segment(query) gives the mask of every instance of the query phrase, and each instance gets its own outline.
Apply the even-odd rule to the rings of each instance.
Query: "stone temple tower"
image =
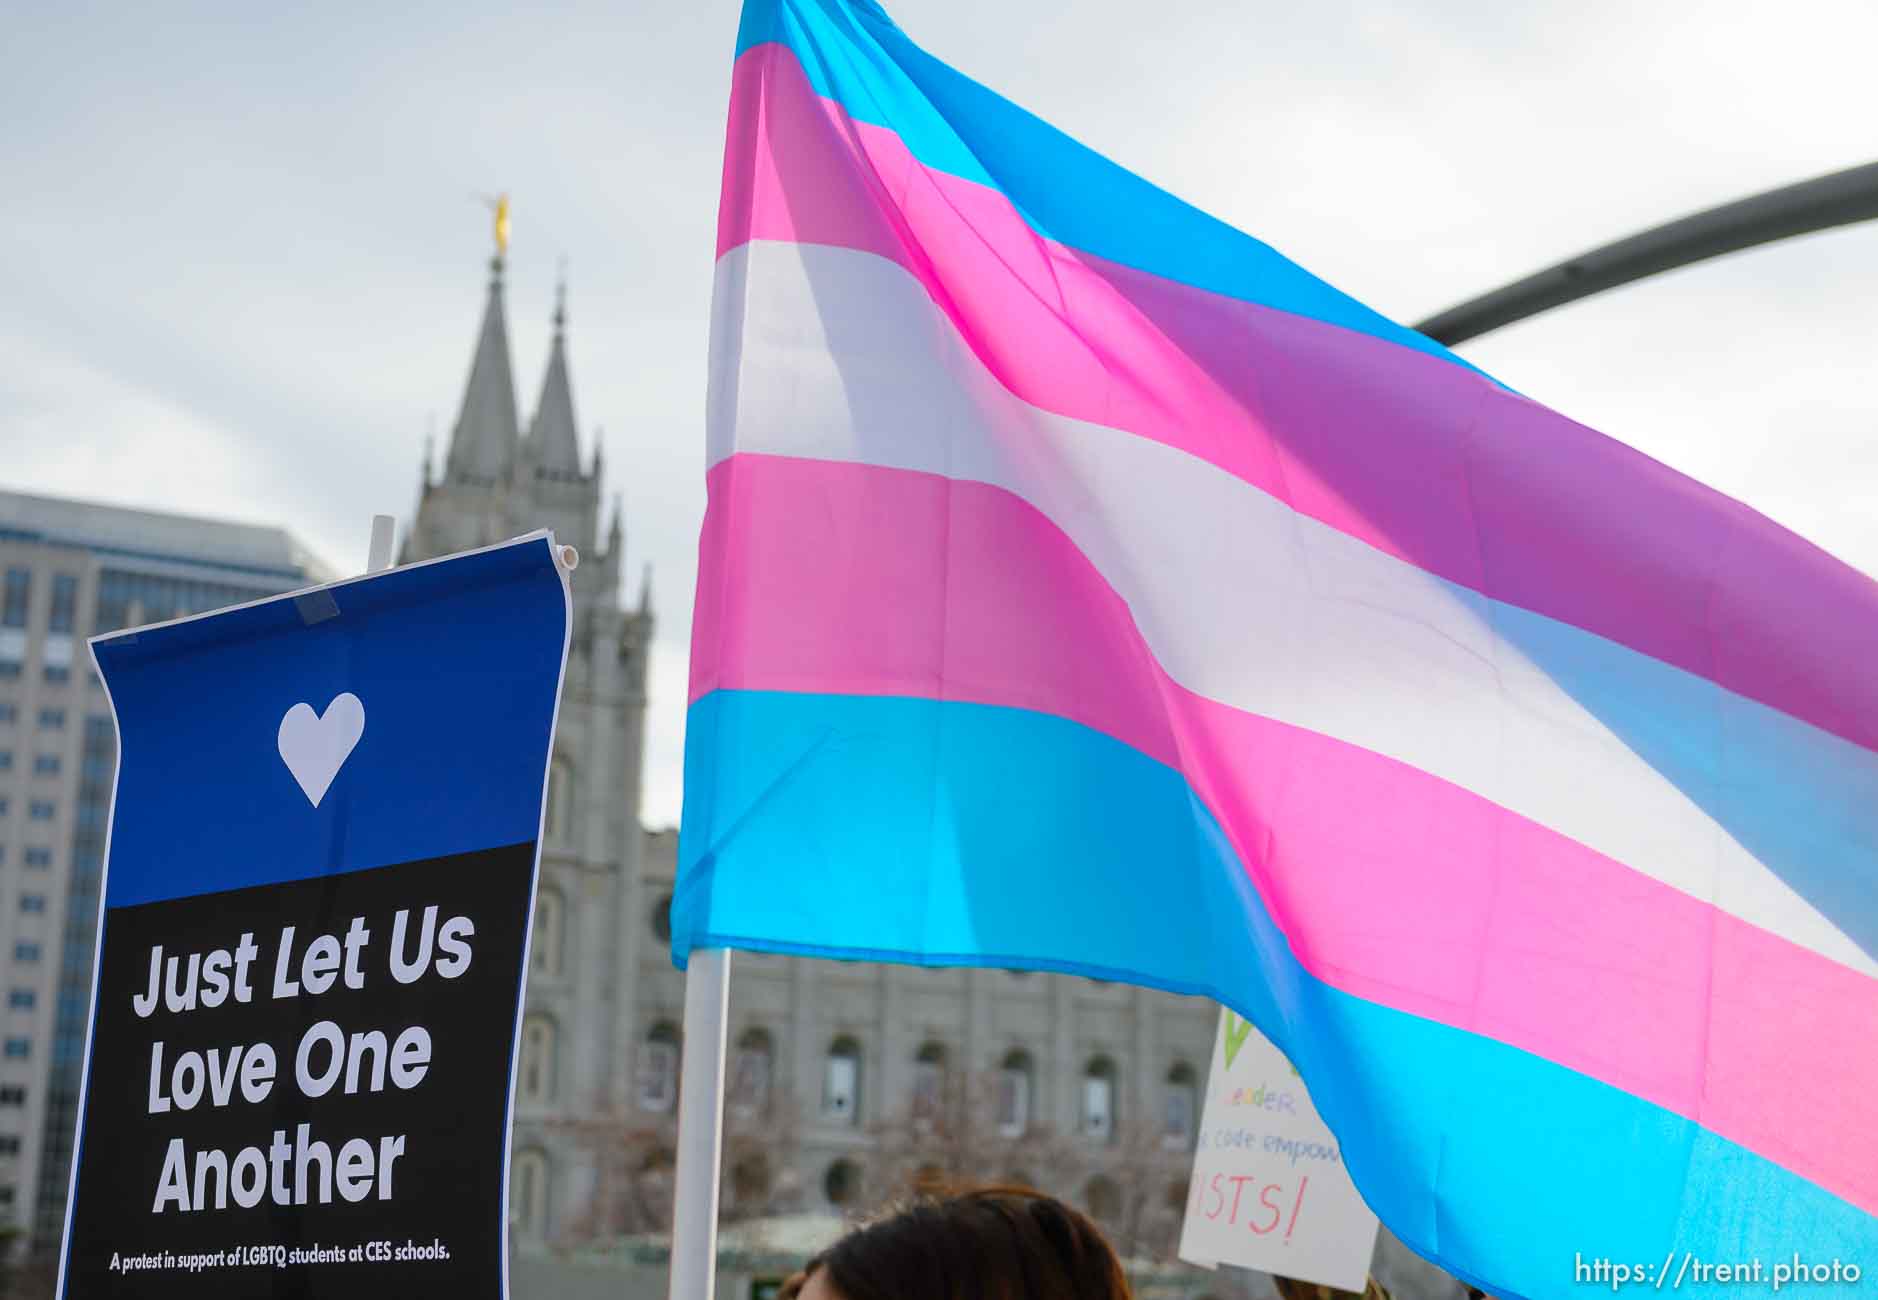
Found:
[[[599,435],[583,463],[569,368],[564,285],[557,294],[551,349],[532,418],[524,431],[518,416],[504,304],[504,258],[495,256],[462,404],[439,473],[426,453],[416,514],[400,556],[403,563],[492,543],[546,526],[580,551],[574,574],[572,636],[552,763],[528,994],[518,1068],[510,1225],[521,1246],[546,1240],[594,1198],[597,1156],[590,1136],[628,1106],[634,1025],[633,972],[650,942],[645,919],[657,902],[645,877],[646,836],[640,822],[648,654],[653,628],[648,579],[632,608],[620,603],[626,556],[620,506],[615,500],[603,534]]]

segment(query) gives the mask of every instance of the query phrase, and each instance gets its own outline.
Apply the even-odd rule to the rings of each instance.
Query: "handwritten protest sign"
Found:
[[[1223,1009],[1203,1111],[1179,1257],[1200,1264],[1228,1263],[1352,1291],[1363,1291],[1379,1223],[1360,1197],[1344,1167],[1338,1142],[1315,1111],[1301,1079],[1285,1057],[1246,1020]]]
[[[121,751],[104,878],[96,976],[60,1296],[497,1297],[505,1294],[507,1157],[512,1082],[546,776],[569,630],[567,585],[546,535],[187,620],[98,638],[92,646],[117,719]]]

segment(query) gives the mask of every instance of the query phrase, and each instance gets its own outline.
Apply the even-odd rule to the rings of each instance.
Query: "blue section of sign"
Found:
[[[545,536],[439,561],[395,569],[319,590],[93,643],[113,703],[122,745],[104,902],[115,907],[299,879],[531,841],[538,836],[544,775],[569,624],[568,594]],[[289,729],[299,777],[283,756],[282,720],[300,703],[312,710]],[[364,724],[346,753],[348,704],[332,705],[347,692],[357,699]]]

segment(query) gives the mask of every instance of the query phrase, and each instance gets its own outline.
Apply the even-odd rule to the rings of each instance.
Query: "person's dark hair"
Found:
[[[843,1300],[1130,1300],[1131,1293],[1114,1251],[1090,1218],[1060,1201],[1029,1189],[999,1186],[916,1200],[886,1217],[856,1229],[807,1264],[782,1294],[793,1297],[810,1275],[820,1272]]]

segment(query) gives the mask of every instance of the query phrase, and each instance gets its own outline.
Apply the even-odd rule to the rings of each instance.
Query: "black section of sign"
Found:
[[[346,874],[109,910],[104,927],[97,1008],[68,1259],[66,1295],[159,1297],[499,1297],[505,1234],[500,1221],[509,1083],[535,847],[530,843]],[[402,1089],[388,1059],[380,1091],[372,1091],[377,1054],[361,1039],[357,1091],[347,1095],[345,1066],[329,1093],[311,1100],[296,1082],[296,1053],[310,1028],[333,1021],[346,1040],[378,1030],[388,1050],[413,1025],[428,1031],[431,1057],[422,1078]],[[258,950],[247,970],[251,999],[175,1013],[161,1002],[147,1018],[136,1015],[133,1001],[149,989],[152,947],[179,957],[178,986],[186,981],[189,955],[236,949],[245,932]],[[196,1052],[221,1082],[234,1049],[271,1045],[276,1063],[271,1090],[257,1103],[244,1099],[238,1067],[226,1104],[217,1105],[209,1083],[192,1109],[179,1109],[173,1072],[185,1052]],[[355,963],[363,987],[348,987],[343,964],[326,992],[274,997],[284,926],[294,927],[286,975],[298,984],[307,947],[321,934],[343,943],[356,916],[369,932]],[[431,967],[407,984],[392,976],[393,919],[406,911],[405,958],[417,956],[425,911],[435,905],[438,932],[455,916],[472,922],[468,966],[446,979],[446,948],[432,934]],[[224,1208],[215,1208],[221,1178],[212,1166],[204,1173],[204,1208],[195,1208],[198,1152],[220,1151],[234,1167],[244,1148],[259,1148],[268,1184],[252,1208],[240,1207],[232,1168]],[[185,1152],[189,1207],[154,1209],[175,1138]],[[342,1148],[354,1138],[370,1146],[372,1175],[339,1179]],[[307,1124],[306,1203],[296,1205],[299,1126]],[[157,1087],[172,1108],[151,1114],[153,1046],[163,1044]],[[329,1149],[335,1172],[328,1204],[318,1201],[325,1180],[314,1142]],[[316,1044],[308,1067],[324,1075],[332,1053]],[[291,1251],[321,1248],[317,1262],[279,1263]],[[272,1152],[279,1132],[294,1153],[283,1161]],[[384,1174],[382,1156],[399,1137],[403,1144]],[[413,1044],[404,1059],[406,1083],[415,1077]],[[195,1085],[185,1065],[184,1095]]]

